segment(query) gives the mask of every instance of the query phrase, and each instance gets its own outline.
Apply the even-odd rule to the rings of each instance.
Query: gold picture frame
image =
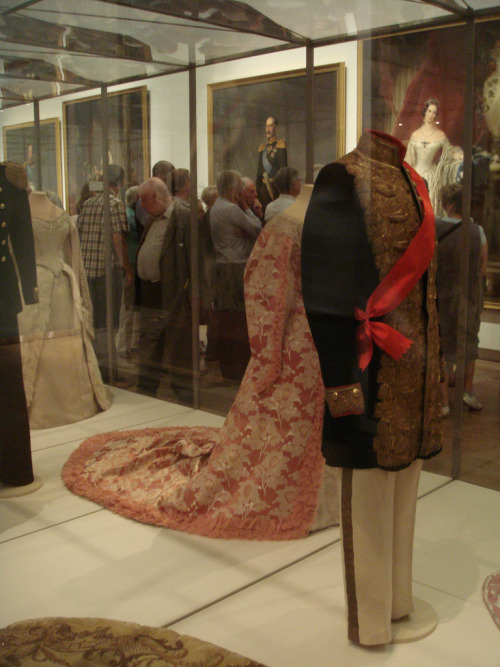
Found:
[[[208,84],[208,131],[209,181],[214,184],[216,175],[221,169],[235,169],[245,176],[256,178],[259,145],[265,140],[265,121],[268,116],[278,117],[277,136],[286,140],[288,156],[288,165],[297,168],[301,174],[305,175],[305,69],[300,69],[212,84]],[[333,161],[345,153],[345,64],[342,62],[315,68],[315,173],[324,164]]]
[[[48,118],[40,121],[41,167],[41,186],[44,190],[54,192],[62,199],[62,172],[60,120],[56,118]],[[38,180],[36,172],[35,137],[35,129],[34,122],[28,122],[3,127],[3,157],[5,161],[12,161],[23,165],[27,173],[29,183],[34,189],[38,189]]]

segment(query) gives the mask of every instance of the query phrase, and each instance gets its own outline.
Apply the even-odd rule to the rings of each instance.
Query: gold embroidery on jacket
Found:
[[[383,352],[377,378],[379,385],[375,415],[378,419],[377,433],[373,442],[378,464],[384,468],[396,468],[408,465],[417,457],[429,457],[442,449],[441,408],[439,389],[440,368],[438,323],[435,298],[436,294],[435,282],[436,262],[434,257],[427,271],[412,291],[397,308],[381,319],[411,340],[413,344],[400,360],[396,361]],[[421,214],[410,185],[399,167],[379,161],[377,140],[370,140],[364,135],[364,145],[360,142],[358,149],[341,159],[355,180],[355,187],[363,211],[368,238],[372,248],[375,263],[381,280],[391,269],[408,247],[421,225]]]

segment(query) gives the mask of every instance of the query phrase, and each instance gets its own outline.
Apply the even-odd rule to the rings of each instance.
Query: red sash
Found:
[[[397,307],[412,290],[430,264],[434,253],[435,239],[434,214],[425,183],[415,170],[403,161],[403,166],[409,173],[423,202],[424,212],[422,223],[416,235],[404,253],[370,296],[365,311],[355,306],[355,318],[362,321],[356,332],[359,368],[364,371],[370,362],[373,354],[373,342],[393,358],[399,360],[412,344],[410,340],[389,325],[382,322],[372,322],[371,318],[383,316]]]

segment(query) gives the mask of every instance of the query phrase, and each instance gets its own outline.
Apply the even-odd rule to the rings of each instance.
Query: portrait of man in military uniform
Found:
[[[268,203],[278,197],[279,194],[274,183],[274,178],[279,169],[287,166],[287,149],[285,139],[277,139],[276,132],[278,124],[277,118],[273,116],[269,116],[266,121],[265,127],[266,137],[266,142],[259,145],[258,152],[258,161],[256,183],[258,198],[262,205],[264,210]]]

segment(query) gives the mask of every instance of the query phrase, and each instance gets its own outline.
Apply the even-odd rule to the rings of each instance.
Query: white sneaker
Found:
[[[470,409],[475,410],[479,410],[483,409],[481,404],[475,396],[467,392],[464,392],[463,397],[463,401]]]

